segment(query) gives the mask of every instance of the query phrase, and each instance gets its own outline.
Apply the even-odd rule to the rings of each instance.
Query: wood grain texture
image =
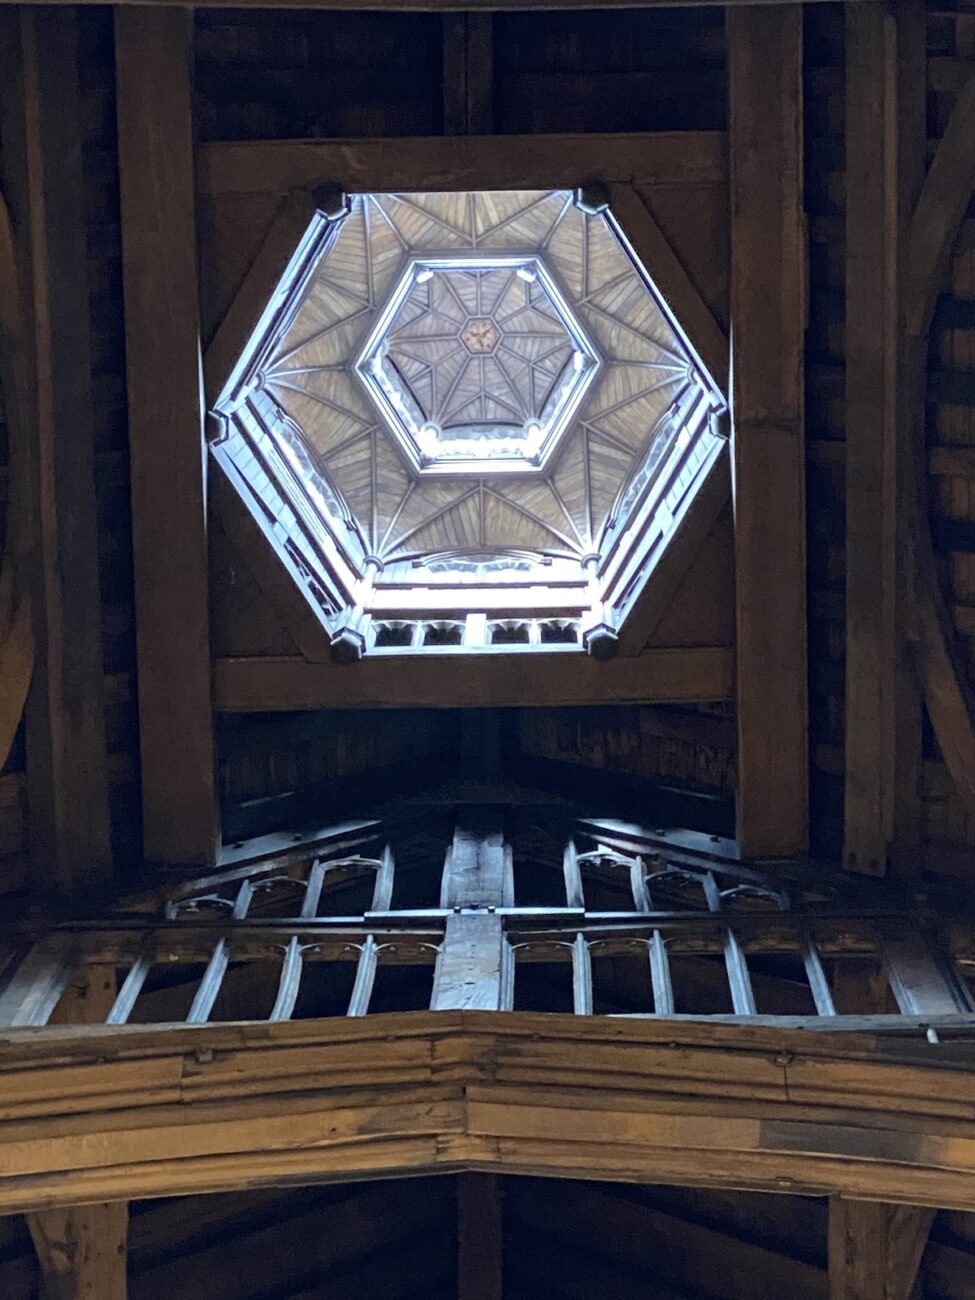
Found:
[[[758,856],[801,852],[808,838],[808,741],[803,373],[806,255],[803,223],[802,78],[802,25],[797,11],[743,7],[728,11],[729,69],[729,123],[732,229],[731,244],[732,396],[736,555],[738,756],[738,834],[743,853]]]
[[[633,181],[641,185],[723,184],[727,177],[724,134],[717,132],[677,132],[603,135],[529,135],[302,141],[284,141],[202,144],[199,150],[199,184],[204,195],[268,193],[283,194],[293,189],[333,182],[352,192],[394,192],[402,190],[573,188],[584,180]]]
[[[45,1300],[125,1300],[128,1294],[126,1273],[128,1222],[128,1206],[125,1201],[53,1209],[28,1215],[28,1224],[41,1269]]]
[[[846,9],[847,100],[846,104],[847,196],[846,241],[846,669],[844,863],[853,870],[882,875],[890,862],[904,869],[917,859],[920,785],[920,703],[907,649],[907,562],[902,501],[912,476],[913,460],[902,434],[904,412],[901,341],[907,224],[923,176],[925,135],[923,11],[915,4],[893,9],[881,5]]]
[[[31,619],[29,561],[31,522],[30,462],[27,443],[27,329],[22,309],[14,238],[7,203],[0,193],[0,389],[4,396],[4,413],[9,430],[8,473],[8,501],[0,573],[0,766],[6,763],[23,712],[34,664],[33,629]]]
[[[912,652],[938,743],[961,800],[969,812],[975,810],[975,693],[970,685],[943,594],[928,518],[926,422],[925,412],[928,341],[935,304],[944,283],[949,261],[975,187],[975,166],[970,145],[975,126],[975,77],[972,73],[962,89],[926,177],[911,223],[908,254],[911,273],[906,290],[905,411],[914,456],[913,492],[904,503],[914,568]]]
[[[833,1197],[829,1203],[829,1300],[911,1300],[934,1214],[934,1210],[908,1205],[894,1205]]]
[[[108,791],[100,588],[95,490],[87,238],[84,216],[78,14],[66,7],[44,16],[26,9],[6,16],[3,49],[4,183],[17,240],[21,298],[30,319],[30,360],[22,350],[19,359],[22,376],[13,386],[15,461],[26,456],[31,469],[28,491],[34,532],[31,561],[31,601],[35,662],[27,710],[31,854],[50,888],[69,895],[108,882],[112,869]],[[22,644],[13,689],[26,672]]]
[[[246,8],[250,7],[291,9],[298,8],[373,10],[400,12],[450,12],[460,10],[483,11],[489,12],[506,7],[501,0],[324,0],[276,0],[272,5],[263,0],[217,0],[213,7]],[[645,8],[660,5],[666,7],[696,7],[706,4],[711,4],[713,0],[677,0],[676,6],[673,0],[557,0],[523,0],[520,8],[529,9],[572,8],[595,9]],[[161,7],[182,8],[182,0],[163,0]],[[59,3],[62,0],[41,0],[42,8]],[[746,0],[729,0],[729,7],[744,4]],[[764,4],[783,3],[783,0],[759,0]],[[125,5],[145,2],[143,0],[122,0]],[[98,3],[98,0],[81,0],[82,6]],[[2,0],[2,4],[12,4],[16,0]],[[801,0],[785,0],[786,3],[799,3]]]
[[[186,10],[142,7],[116,12],[119,144],[136,602],[141,760],[145,851],[149,858],[176,863],[214,861],[218,845],[209,659],[205,467],[202,422],[190,72],[192,57],[191,15]]]
[[[972,1209],[975,1156],[969,1134],[971,1046],[877,1039],[869,1034],[820,1035],[760,1026],[581,1020],[553,1014],[443,1012],[271,1024],[161,1028],[7,1031],[0,1046],[0,1204],[6,1213],[68,1204],[288,1183],[463,1170],[768,1190]]]
[[[732,698],[734,652],[727,646],[710,647],[654,648],[635,656],[602,663],[581,655],[484,654],[477,656],[423,655],[391,660],[368,656],[356,665],[310,664],[300,658],[222,659],[215,664],[215,707],[227,713],[337,707],[461,707],[656,702],[713,702]]]

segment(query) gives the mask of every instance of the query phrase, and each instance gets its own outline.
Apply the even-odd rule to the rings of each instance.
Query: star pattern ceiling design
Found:
[[[667,414],[693,379],[693,363],[606,217],[584,213],[566,192],[483,192],[353,196],[350,211],[308,282],[302,300],[263,371],[267,391],[301,434],[314,470],[325,479],[359,523],[365,551],[386,561],[431,550],[536,551],[580,557],[598,550],[621,490],[650,454]],[[355,360],[409,260],[427,251],[437,254],[527,253],[543,258],[602,355],[598,374],[543,476],[490,475],[417,478],[355,371]],[[429,388],[449,397],[457,348],[437,363],[421,358],[430,369]],[[511,388],[499,368],[497,393],[475,388],[466,397],[474,409],[511,401]],[[525,309],[556,347],[560,328],[524,288]],[[446,413],[463,411],[464,395],[455,390]],[[460,310],[450,315],[452,338],[460,333]],[[489,281],[490,291],[504,290],[505,276]],[[450,293],[446,283],[435,292],[439,303]]]
[[[612,216],[568,191],[349,194],[343,213],[315,219],[214,412],[229,432],[219,454],[247,484],[252,508],[263,516],[290,557],[294,575],[329,614],[396,618],[398,609],[491,610],[541,608],[612,628],[624,617],[647,574],[646,556],[664,546],[675,518],[717,456],[716,416],[724,401],[660,300]]]
[[[537,258],[512,259],[474,253],[462,258],[412,261],[369,339],[357,369],[407,455],[421,471],[495,474],[505,471],[530,472],[541,467],[578,406],[600,363],[581,326]]]

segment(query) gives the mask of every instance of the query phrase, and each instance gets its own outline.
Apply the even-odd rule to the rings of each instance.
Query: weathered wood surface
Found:
[[[8,1031],[0,1040],[0,1206],[6,1213],[68,1204],[265,1185],[452,1170],[501,1171],[627,1181],[761,1189],[972,1209],[975,1205],[975,1153],[970,1135],[972,1046],[881,1041],[869,1035],[822,1036],[758,1027],[580,1020],[565,1016],[445,1012],[350,1020],[177,1028]]]
[[[803,220],[802,73],[802,23],[799,11],[784,6],[774,9],[744,7],[728,11],[729,71],[729,138],[732,226],[731,244],[732,396],[737,619],[738,833],[743,852],[753,856],[801,853],[808,838],[808,703],[806,628],[805,474],[803,374],[806,256]]]
[[[261,8],[299,8],[373,10],[400,12],[420,12],[491,11],[508,8],[502,0],[272,0],[216,0],[212,7],[248,8],[254,6]],[[655,7],[694,7],[711,4],[713,0],[521,0],[520,9],[618,9]],[[161,7],[183,8],[183,0],[162,0]],[[800,0],[757,0],[758,4],[800,3]],[[756,0],[726,0],[732,6],[747,4],[754,6]],[[41,7],[63,4],[66,0],[40,0]],[[145,0],[121,0],[124,6],[145,2]],[[95,4],[100,0],[79,0],[82,5]],[[14,4],[17,0],[0,0],[0,4]]]
[[[913,1300],[919,1268],[934,1215],[934,1210],[908,1204],[895,1205],[833,1197],[829,1203],[829,1300]]]
[[[459,913],[448,917],[435,973],[432,1007],[435,1011],[472,1010],[496,1011],[502,1009],[503,955],[502,918],[495,913],[479,913]]]
[[[42,1273],[45,1300],[127,1300],[127,1268],[128,1205],[125,1201],[50,1209],[28,1215],[28,1223]]]
[[[416,655],[408,659],[366,658],[354,665],[310,664],[299,658],[236,658],[215,661],[215,704],[223,712],[247,712],[333,707],[461,707],[649,702],[715,702],[732,698],[735,653],[729,646],[648,649],[640,655],[603,663],[582,655],[485,654],[480,656]]]
[[[91,389],[92,359],[82,157],[83,133],[78,16],[68,7],[43,15],[29,8],[4,14],[0,45],[4,143],[4,187],[16,236],[15,251],[21,269],[20,298],[30,325],[30,358],[22,348],[12,396],[15,467],[27,458],[33,534],[30,584],[35,662],[27,710],[31,852],[51,889],[72,893],[108,882],[112,868],[105,731],[105,706]],[[23,685],[22,645],[11,686]]]
[[[443,190],[470,189],[576,188],[581,177],[606,182],[633,182],[639,185],[723,184],[727,181],[726,138],[721,132],[677,132],[601,135],[594,134],[427,137],[384,139],[215,143],[201,145],[198,152],[200,189],[204,195],[276,193],[331,183],[351,191],[384,193],[413,189]]]
[[[487,816],[481,817],[468,813],[459,817],[443,873],[440,906],[446,908],[463,908],[512,905],[513,899],[502,829]]]
[[[457,1227],[457,1300],[503,1300],[503,1236],[501,1179],[495,1174],[460,1174],[456,1181]]]
[[[925,403],[928,341],[935,305],[975,187],[975,159],[970,145],[975,126],[975,74],[970,75],[959,96],[924,183],[911,224],[908,251],[909,275],[906,294],[905,410],[916,469],[912,479],[914,490],[905,503],[914,570],[912,651],[934,730],[948,770],[969,813],[975,810],[975,697],[956,640],[944,597],[929,524],[926,487],[927,431]]]
[[[116,11],[119,144],[137,633],[141,761],[145,852],[149,858],[175,863],[203,863],[215,860],[217,845],[215,764],[211,710],[207,565],[205,448],[203,443],[194,197],[195,187],[191,100],[192,14],[180,8],[136,7]]]
[[[664,301],[713,380],[724,395],[728,393],[729,367],[728,339],[641,195],[632,184],[616,183],[610,187],[610,209],[642,263],[649,270]]]
[[[898,8],[850,6],[846,15],[847,98],[846,109],[847,199],[846,236],[846,673],[844,861],[852,870],[882,875],[891,861],[901,868],[917,857],[920,786],[920,703],[907,648],[907,566],[902,499],[912,473],[912,453],[903,436],[902,325],[905,248],[908,220],[923,177],[925,134],[924,16],[922,7],[910,4]]]
[[[26,420],[28,403],[27,388],[28,347],[27,326],[22,306],[16,250],[7,202],[0,192],[0,389],[4,397],[4,411],[8,430],[8,506],[4,530],[2,560],[0,564],[0,767],[5,764],[24,710],[34,662],[34,648],[30,598],[31,492]]]

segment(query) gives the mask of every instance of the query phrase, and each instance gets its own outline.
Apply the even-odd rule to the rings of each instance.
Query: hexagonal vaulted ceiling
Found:
[[[715,422],[724,402],[608,211],[567,191],[350,195],[331,218],[316,217],[215,410],[224,432],[220,452],[274,531],[300,582],[325,611],[336,649],[350,658],[371,650],[514,647],[607,649],[681,511],[712,466],[723,443]]]

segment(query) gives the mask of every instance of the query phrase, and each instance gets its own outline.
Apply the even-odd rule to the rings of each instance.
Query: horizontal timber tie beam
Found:
[[[169,1028],[8,1031],[0,1041],[0,1212],[11,1213],[93,1201],[188,1194],[240,1188],[467,1170],[760,1190],[975,1209],[975,1153],[969,1148],[972,1045],[889,1042],[865,1033],[829,1037],[765,1027],[590,1020],[519,1013],[425,1012],[355,1019]]]
[[[366,658],[353,665],[311,664],[299,657],[217,659],[215,667],[215,704],[224,713],[342,707],[411,707],[537,705],[551,706],[592,703],[715,702],[733,698],[734,653],[732,647],[653,648],[633,657],[600,662],[591,657],[573,654],[532,656],[517,653],[478,656],[418,655],[405,659]]]

